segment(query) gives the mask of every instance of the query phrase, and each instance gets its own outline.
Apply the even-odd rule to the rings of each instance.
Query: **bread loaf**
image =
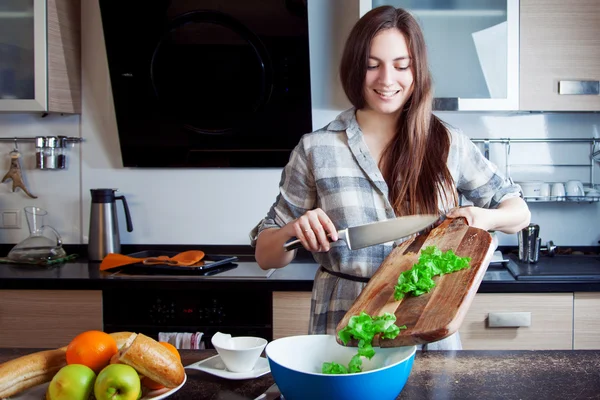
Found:
[[[119,361],[123,363],[131,366],[144,376],[168,388],[173,388],[179,386],[185,380],[185,374],[183,366],[180,360],[169,350],[153,339],[140,333],[134,337],[130,344],[126,343],[120,351]]]
[[[6,362],[0,365],[0,398],[6,398],[14,395],[24,390],[46,382],[51,381],[53,377],[60,369],[66,365],[66,353],[64,348],[52,350],[46,350],[26,355]]]

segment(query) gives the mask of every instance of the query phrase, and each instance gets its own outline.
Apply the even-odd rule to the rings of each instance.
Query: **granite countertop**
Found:
[[[594,399],[600,398],[600,351],[439,351],[417,352],[412,371],[405,387],[398,399],[542,399],[561,398]],[[274,383],[271,373],[252,380],[228,380],[195,370],[186,370],[188,379],[185,385],[168,399],[211,399],[234,400],[255,399]],[[216,354],[214,350],[181,350],[182,360],[185,366]],[[34,349],[0,349],[0,363],[38,350]]]
[[[312,259],[302,258],[281,269],[265,271],[260,268],[252,256],[243,253],[235,263],[236,267],[211,276],[195,275],[129,275],[112,271],[99,271],[99,262],[89,262],[83,257],[63,265],[46,268],[26,265],[0,264],[0,289],[80,289],[101,290],[127,287],[132,289],[138,287],[150,288],[154,286],[164,289],[196,289],[200,283],[205,288],[216,287],[223,288],[226,284],[228,288],[251,287],[260,290],[287,291],[312,291],[313,281],[318,266]],[[592,281],[567,281],[517,280],[504,265],[490,265],[479,288],[479,293],[516,293],[589,291],[600,292],[600,280]],[[575,259],[568,256],[560,256],[565,268],[569,268],[570,261]],[[542,268],[549,259],[541,258],[537,268]],[[556,258],[551,261],[556,264]],[[600,267],[600,257],[598,261]]]

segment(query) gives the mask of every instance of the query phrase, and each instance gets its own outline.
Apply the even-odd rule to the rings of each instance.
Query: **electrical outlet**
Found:
[[[7,210],[0,210],[0,228],[5,229],[21,229],[21,210],[11,210],[5,209]]]

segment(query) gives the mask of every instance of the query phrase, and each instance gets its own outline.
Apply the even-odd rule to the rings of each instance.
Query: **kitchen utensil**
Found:
[[[372,277],[336,328],[336,333],[347,326],[350,318],[359,314],[363,311],[370,315],[380,315],[384,312],[394,313],[397,319],[395,323],[399,326],[406,325],[407,329],[401,331],[395,339],[374,339],[373,346],[390,347],[405,346],[433,342],[446,338],[458,330],[468,310],[484,276],[495,249],[491,235],[486,231],[468,226],[463,217],[455,219],[447,219],[441,224],[426,234],[422,234],[403,243],[391,252]],[[393,299],[394,288],[401,273],[412,268],[419,258],[420,250],[429,246],[435,246],[442,251],[453,250],[458,256],[471,258],[469,268],[434,278],[436,285],[430,292],[419,296],[408,296],[398,302]],[[357,341],[353,340],[347,345],[357,346]]]
[[[101,271],[137,263],[141,263],[145,265],[157,265],[180,266],[190,266],[196,264],[204,258],[205,254],[204,252],[197,250],[191,250],[176,254],[171,256],[163,254],[150,257],[136,257],[113,253],[107,254],[102,261],[99,268]]]
[[[354,250],[399,239],[421,231],[430,226],[441,218],[436,215],[414,215],[410,216],[405,216],[387,220],[347,228],[338,231],[339,238],[345,242],[349,249]],[[284,246],[285,251],[289,251],[298,248],[302,247],[301,240],[297,239],[287,242]]]
[[[529,226],[518,232],[519,261],[530,263],[537,263],[539,258],[539,253],[541,241],[539,234],[540,227],[536,224],[532,223]]]
[[[266,339],[258,337],[244,336],[233,337],[229,334],[225,334],[217,331],[211,338],[211,342],[214,347],[229,371],[239,373],[252,371],[265,347],[268,343]]]
[[[270,372],[270,369],[268,361],[265,357],[258,357],[255,367],[251,370],[246,372],[232,372],[228,370],[220,355],[218,354],[214,356],[189,365],[184,367],[187,369],[195,369],[228,380],[246,380],[255,379],[264,375]],[[248,400],[248,397],[243,397],[242,400]]]
[[[566,194],[567,198],[573,198],[578,200],[581,197],[585,196],[585,194],[582,182],[578,180],[570,180],[566,182],[565,187]]]
[[[16,139],[15,140],[15,147],[9,154],[11,160],[9,169],[4,176],[1,181],[3,183],[12,180],[12,192],[15,192],[17,188],[20,188],[28,197],[33,198],[37,198],[37,196],[33,195],[27,188],[24,182],[20,162],[21,153],[19,152]]]
[[[540,196],[542,199],[546,199],[550,196],[551,190],[550,184],[546,182],[542,182],[540,188]]]
[[[560,182],[556,182],[555,184],[554,182],[551,188],[551,196],[556,198],[555,199],[558,201],[564,201],[565,193],[565,188],[564,184]]]
[[[542,181],[526,181],[522,182],[515,182],[521,187],[524,197],[533,199],[537,199],[541,197]]]
[[[115,196],[116,189],[90,189],[92,200],[90,218],[88,250],[88,259],[91,261],[101,261],[104,257],[110,253],[119,253],[121,247],[116,206],[116,200],[121,200],[124,207],[128,233],[133,230],[131,218],[125,196]]]
[[[357,353],[357,348],[338,346],[334,335],[305,335],[284,337],[270,342],[265,349],[273,378],[283,396],[287,400],[325,399],[336,400],[396,399],[404,387],[411,372],[416,351],[416,345],[397,348],[375,349],[375,355],[370,359],[362,357],[362,372],[347,374],[322,374],[322,366],[323,362],[335,362],[347,367],[350,361]]]
[[[47,211],[41,208],[32,206],[29,206],[24,208],[30,235],[25,239],[13,247],[7,256],[11,261],[34,262],[61,259],[65,257],[66,253],[62,246],[62,240],[60,234],[51,226],[44,224],[44,218],[48,215]],[[51,231],[54,237],[51,238],[43,234],[47,230]]]

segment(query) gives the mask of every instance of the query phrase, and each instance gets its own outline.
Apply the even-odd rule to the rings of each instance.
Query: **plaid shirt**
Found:
[[[259,233],[264,229],[281,227],[315,208],[320,208],[327,214],[338,229],[394,218],[395,214],[388,197],[388,187],[375,161],[371,156],[356,118],[354,108],[341,113],[336,119],[320,130],[304,135],[292,153],[289,162],[283,170],[280,185],[280,192],[265,218],[256,225],[250,234],[253,247]],[[335,334],[335,328],[366,284],[340,278],[327,273],[322,268],[362,277],[371,277],[394,247],[393,242],[351,251],[342,240],[333,244],[329,252],[313,253],[314,258],[321,266],[316,275],[312,294],[310,334],[324,333]],[[520,196],[520,188],[506,180],[494,164],[489,162],[467,136],[456,130],[450,128],[451,144],[447,164],[459,193],[476,206],[490,208],[496,207],[503,199]],[[443,204],[440,200],[440,213],[446,213],[455,204]]]

